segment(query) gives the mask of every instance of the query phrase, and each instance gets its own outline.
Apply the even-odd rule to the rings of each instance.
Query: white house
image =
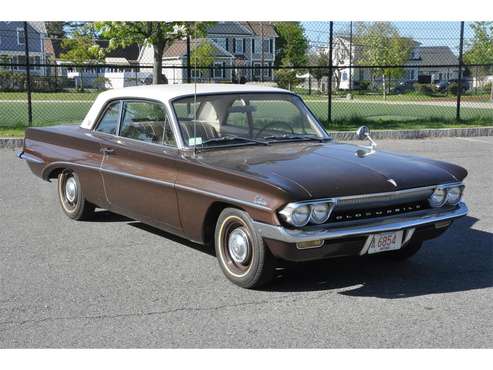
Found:
[[[405,64],[405,74],[398,82],[412,81],[426,83],[454,80],[458,79],[458,58],[448,46],[423,46],[412,39],[413,47],[409,59]],[[334,72],[333,87],[343,90],[347,90],[351,87],[357,90],[363,81],[381,83],[381,79],[378,75],[373,78],[370,69],[357,67],[360,63],[362,51],[362,47],[353,42],[353,45],[348,37],[335,37],[333,43],[333,64],[336,68]],[[322,48],[320,52],[328,53],[328,48]],[[326,80],[321,83],[323,87]]]

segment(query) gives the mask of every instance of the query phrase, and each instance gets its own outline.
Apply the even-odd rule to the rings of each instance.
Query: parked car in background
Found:
[[[277,260],[303,261],[346,256],[361,256],[376,254],[395,260],[409,258],[420,249],[423,241],[439,236],[449,227],[454,219],[466,215],[468,209],[461,199],[467,170],[454,164],[376,150],[367,128],[363,127],[356,133],[360,139],[370,141],[370,146],[356,146],[334,142],[297,94],[278,88],[249,85],[184,85],[145,86],[110,90],[100,94],[80,126],[71,125],[28,129],[20,158],[25,159],[33,173],[45,180],[58,179],[57,191],[62,210],[69,217],[76,220],[91,219],[96,208],[103,208],[149,224],[198,243],[213,246],[222,271],[233,282],[245,288],[258,287],[274,278]]]
[[[448,89],[449,84],[448,81],[435,81],[434,84],[435,91],[440,92],[446,92]]]
[[[414,87],[414,81],[404,81],[406,82],[401,82],[391,90],[392,93],[397,94],[402,94],[410,92],[415,90]]]

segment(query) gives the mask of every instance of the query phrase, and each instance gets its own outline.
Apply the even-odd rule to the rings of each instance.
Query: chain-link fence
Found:
[[[150,44],[127,43],[117,46],[101,33],[48,36],[45,22],[0,22],[0,128],[35,126],[81,122],[99,92],[107,89],[150,84],[156,82],[172,84],[191,83],[267,84],[288,89],[299,94],[323,123],[330,129],[351,129],[363,123],[375,128],[447,127],[458,125],[486,125],[493,122],[493,57],[491,47],[482,43],[493,43],[493,26],[488,22],[216,22],[205,25],[200,33],[193,31],[170,37],[159,52]]]

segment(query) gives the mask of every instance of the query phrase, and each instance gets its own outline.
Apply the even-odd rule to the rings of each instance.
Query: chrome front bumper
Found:
[[[420,226],[434,224],[453,220],[467,215],[468,211],[466,204],[461,202],[454,210],[441,210],[416,212],[412,214],[390,217],[384,219],[374,220],[370,220],[366,223],[362,224],[354,224],[345,226],[341,225],[335,225],[321,229],[311,230],[304,230],[288,229],[281,226],[277,226],[254,221],[253,223],[256,231],[264,238],[290,243],[298,243],[319,240],[327,240],[353,236],[365,235],[391,231],[403,230],[415,228]]]

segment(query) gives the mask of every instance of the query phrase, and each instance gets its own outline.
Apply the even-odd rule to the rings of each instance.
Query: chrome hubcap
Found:
[[[232,231],[229,236],[228,243],[228,250],[232,260],[237,263],[244,264],[247,260],[249,256],[249,249],[250,249],[248,236],[245,230],[241,226]]]
[[[77,195],[77,185],[75,180],[74,177],[70,177],[66,180],[65,187],[65,195],[67,200],[72,204],[75,200]]]

